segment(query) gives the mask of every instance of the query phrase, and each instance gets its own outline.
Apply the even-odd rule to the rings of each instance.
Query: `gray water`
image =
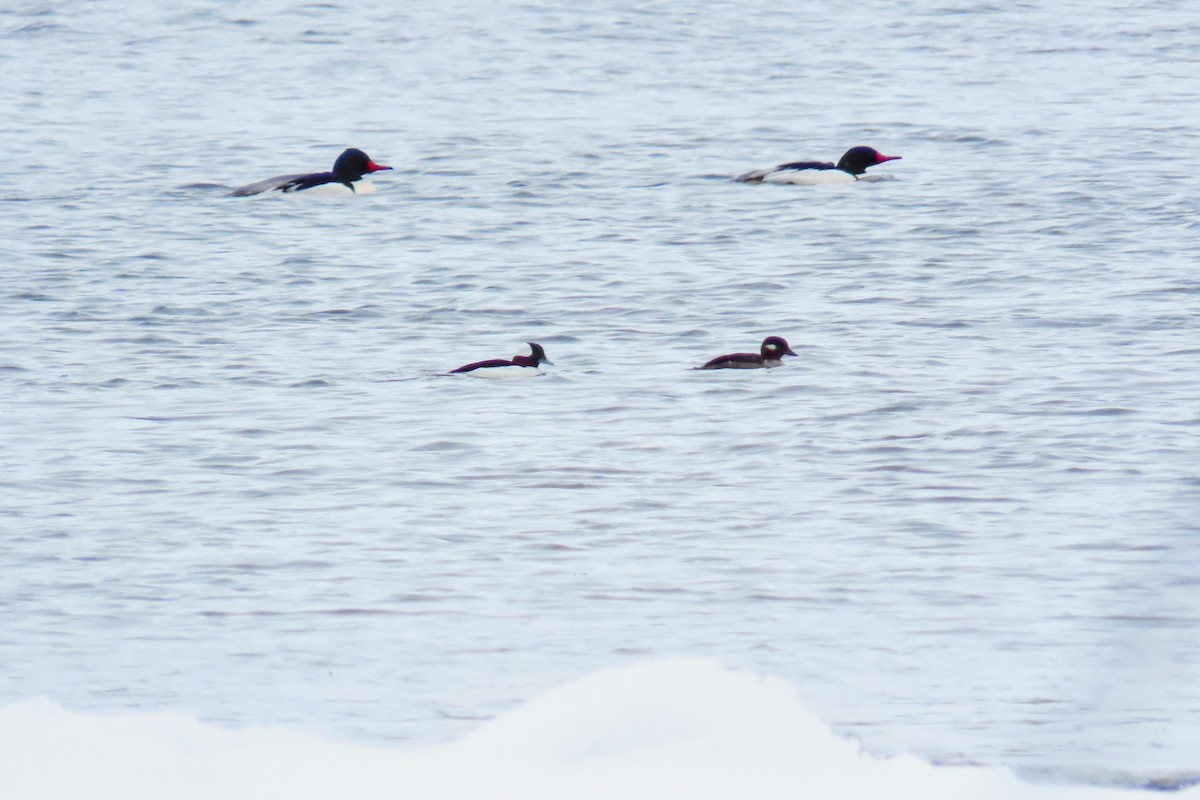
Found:
[[[165,8],[137,1],[11,4],[0,10],[2,317],[0,321],[0,704],[42,694],[82,711],[183,709],[222,723],[287,725],[356,741],[444,742],[554,686],[605,666],[687,653],[787,678],[815,712],[874,752],[1049,770],[1104,767],[1147,777],[1200,769],[1200,473],[1197,79],[1200,8],[1187,2],[927,5],[888,0],[773,7],[766,3],[593,4],[194,2]],[[227,198],[231,187],[280,173],[324,170],[350,145],[397,169],[374,177],[380,193],[357,198]],[[857,143],[904,156],[851,187],[749,186],[729,177],[786,160],[833,159]],[[538,340],[557,364],[532,381],[484,381],[443,374],[463,362],[509,355]],[[783,334],[800,354],[778,370],[708,373],[687,368]]]

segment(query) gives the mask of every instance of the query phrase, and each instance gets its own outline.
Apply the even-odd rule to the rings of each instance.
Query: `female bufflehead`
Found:
[[[450,374],[463,373],[474,373],[481,376],[535,375],[540,373],[538,368],[541,363],[554,364],[547,357],[543,348],[540,344],[533,342],[527,342],[531,350],[530,355],[515,355],[511,360],[493,359],[467,364],[452,370]]]
[[[782,365],[782,357],[786,355],[797,356],[783,337],[775,336],[769,336],[762,343],[760,353],[737,353],[720,356],[695,369],[744,369],[777,367]]]
[[[339,156],[330,172],[278,176],[240,187],[232,192],[231,196],[248,196],[274,190],[286,193],[311,189],[318,186],[325,186],[338,189],[343,193],[347,190],[351,193],[359,193],[354,184],[366,174],[393,168],[376,164],[365,152],[354,148],[346,150]],[[359,186],[367,193],[374,191],[373,184],[364,183]]]
[[[893,160],[899,160],[902,156],[886,156],[873,148],[864,146],[856,146],[847,151],[836,165],[829,162],[795,162],[783,164],[769,169],[758,170],[746,173],[736,178],[736,182],[768,182],[813,185],[829,183],[852,183],[871,166]]]

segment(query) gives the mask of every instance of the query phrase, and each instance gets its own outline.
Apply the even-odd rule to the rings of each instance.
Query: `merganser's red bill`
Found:
[[[772,182],[811,185],[830,183],[839,183],[856,180],[870,167],[893,160],[900,160],[902,156],[887,156],[869,146],[855,146],[846,151],[837,163],[818,161],[798,161],[781,164],[773,168],[751,171],[734,179],[739,182]]]
[[[287,193],[308,190],[319,186],[338,185],[352,193],[357,193],[355,185],[365,174],[392,169],[391,167],[377,164],[363,151],[355,148],[348,148],[335,160],[332,171],[317,173],[285,175],[274,177],[238,188],[232,192],[232,196],[248,196],[273,191]],[[373,191],[373,187],[369,181],[361,185],[368,191]]]

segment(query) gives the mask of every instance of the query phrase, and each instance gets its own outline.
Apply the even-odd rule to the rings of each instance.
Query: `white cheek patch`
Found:
[[[780,346],[773,343],[765,346],[765,350],[766,349],[773,352],[780,350]]]

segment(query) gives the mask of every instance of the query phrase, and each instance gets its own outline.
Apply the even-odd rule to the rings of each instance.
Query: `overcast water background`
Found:
[[[788,680],[808,708],[873,752],[1048,771],[1103,767],[1147,778],[1200,770],[1200,312],[1197,70],[1200,8],[1190,3],[925,4],[893,0],[811,3],[574,3],[16,2],[1,8],[0,279],[0,705],[43,694],[76,711],[184,709],[216,724],[289,726],[356,743],[447,742],[554,687],[607,666],[693,654]],[[232,187],[276,174],[324,170],[349,145],[396,169],[375,176],[378,194],[347,199],[226,197]],[[903,156],[853,186],[743,186],[731,175],[799,158],[833,160],[858,143]],[[527,340],[541,342],[556,365],[532,381],[485,381],[443,373],[464,362],[516,354]],[[785,335],[800,355],[769,371],[688,372],[717,354],[753,349],[767,334]]]

